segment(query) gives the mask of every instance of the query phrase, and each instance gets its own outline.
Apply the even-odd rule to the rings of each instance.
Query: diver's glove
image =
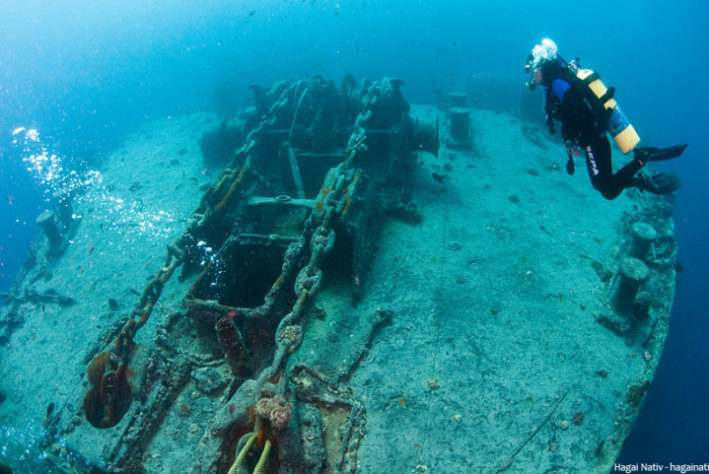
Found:
[[[568,158],[566,165],[566,170],[569,175],[573,175],[575,171],[575,165],[573,159],[573,155],[579,155],[580,153],[577,148],[576,149],[573,140],[565,140],[564,145],[567,152]]]
[[[566,164],[566,170],[569,175],[573,175],[575,171],[575,165],[573,160],[570,156]]]

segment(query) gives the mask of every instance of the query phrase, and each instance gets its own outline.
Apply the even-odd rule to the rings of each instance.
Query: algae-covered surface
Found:
[[[482,111],[473,115],[475,152],[471,155],[448,151],[424,164],[416,199],[424,203],[424,224],[417,234],[397,223],[386,229],[377,264],[382,273],[370,295],[381,303],[388,293],[394,317],[353,379],[354,388],[368,402],[368,433],[360,450],[364,472],[376,472],[376,466],[398,463],[419,471],[458,472],[466,465],[473,472],[491,472],[509,467],[512,472],[585,471],[607,468],[626,433],[627,392],[632,385],[650,379],[657,352],[644,354],[643,340],[628,343],[595,321],[605,310],[608,286],[593,268],[594,261],[613,270],[623,238],[619,224],[625,213],[633,212],[634,201],[626,198],[607,203],[590,187],[584,174],[570,178],[558,170],[563,158],[552,142],[547,150],[531,145],[520,131],[525,125],[505,116]],[[448,166],[443,184],[432,181],[425,171]],[[670,293],[660,314],[667,317],[671,300]]]
[[[291,460],[286,442],[279,449],[281,472],[339,472],[334,460],[342,451],[344,425],[355,423],[357,434],[347,452],[350,469],[359,472],[601,472],[609,470],[635,418],[661,353],[674,293],[674,269],[657,254],[642,289],[646,311],[617,312],[612,306],[613,281],[621,259],[633,252],[629,226],[640,220],[654,226],[671,254],[674,244],[671,205],[631,189],[614,201],[606,201],[591,186],[580,162],[577,174],[570,177],[562,170],[566,157],[561,146],[538,125],[486,110],[471,110],[471,150],[448,148],[448,113],[431,106],[413,106],[411,116],[440,119],[442,144],[437,156],[419,153],[410,193],[421,218],[417,222],[393,217],[383,220],[367,279],[352,275],[362,297],[356,304],[336,285],[324,284],[307,309],[302,344],[289,358],[289,401],[296,405],[287,428],[307,440],[307,405],[319,408],[323,444],[314,443],[323,461],[307,463],[308,453],[297,455],[306,468]],[[160,396],[134,401],[125,417],[114,427],[99,430],[87,423],[81,402],[89,386],[86,367],[124,321],[148,281],[163,264],[167,245],[184,231],[187,219],[219,172],[203,165],[198,138],[217,121],[206,113],[155,121],[126,139],[117,149],[107,152],[98,179],[73,203],[80,221],[62,257],[29,261],[2,314],[4,343],[0,350],[0,441],[2,462],[19,472],[106,471],[125,472],[218,472],[224,466],[206,461],[225,454],[210,442],[219,413],[232,413],[239,386],[224,360],[204,343],[204,329],[182,313],[182,298],[195,279],[169,279],[149,321],[136,337],[145,362],[174,377],[178,390],[160,401],[170,407],[143,440],[140,466],[116,466],[107,461],[120,441],[138,433],[127,427]],[[308,398],[304,380],[296,375],[303,366],[352,405]],[[160,347],[166,333],[174,335],[178,346]],[[214,356],[197,369],[194,353]],[[192,364],[184,375],[177,368],[189,359]],[[151,391],[150,380],[142,382],[145,394]],[[59,305],[56,294],[73,300]],[[354,405],[361,415],[353,423]]]

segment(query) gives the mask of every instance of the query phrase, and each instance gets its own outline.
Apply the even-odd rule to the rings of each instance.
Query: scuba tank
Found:
[[[587,87],[592,109],[606,129],[612,136],[620,149],[624,154],[633,150],[639,142],[640,138],[627,117],[622,111],[613,97],[615,91],[613,87],[607,88],[601,80],[599,74],[589,69],[582,69],[577,65],[577,60],[572,60],[568,65],[572,73]]]

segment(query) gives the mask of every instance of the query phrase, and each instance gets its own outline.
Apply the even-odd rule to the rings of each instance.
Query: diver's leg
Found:
[[[642,174],[635,176],[645,164],[637,159],[633,159],[616,173],[603,181],[601,185],[606,187],[600,189],[597,187],[606,198],[613,199],[619,195],[622,190],[628,187],[636,187],[649,192],[660,195],[668,194],[676,191],[681,188],[682,184],[676,174],[671,172],[661,173],[651,176]]]
[[[616,186],[620,187],[621,190],[627,187],[634,186],[637,184],[634,178],[635,174],[643,167],[643,163],[635,159],[633,159],[616,173],[613,177],[613,180]]]
[[[618,196],[624,187],[617,185],[612,172],[611,155],[610,144],[606,136],[600,136],[588,141],[585,147],[587,168],[592,185],[596,189],[607,199],[611,200]]]

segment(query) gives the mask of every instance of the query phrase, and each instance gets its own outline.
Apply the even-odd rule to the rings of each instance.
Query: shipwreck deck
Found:
[[[672,241],[671,207],[664,201],[632,191],[609,203],[592,189],[582,168],[573,178],[563,173],[564,151],[537,126],[504,114],[471,109],[471,150],[451,148],[449,113],[430,106],[412,106],[412,117],[440,118],[442,143],[438,156],[420,152],[412,177],[411,195],[422,218],[419,222],[389,217],[378,232],[378,248],[366,279],[350,275],[361,296],[355,305],[342,279],[324,283],[306,310],[302,344],[287,360],[295,411],[288,427],[306,440],[305,423],[319,409],[323,443],[306,444],[296,461],[288,461],[288,447],[281,445],[281,472],[293,472],[303,459],[315,464],[306,472],[338,472],[337,457],[343,453],[358,458],[347,467],[361,473],[392,472],[600,472],[609,470],[633,423],[661,353],[674,293],[674,270],[669,263],[650,265],[650,277],[641,288],[648,303],[645,318],[624,325],[622,312],[613,308],[613,284],[621,259],[633,252],[629,226],[638,221],[650,223],[665,240]],[[186,220],[217,173],[205,170],[196,139],[214,123],[207,113],[154,122],[105,157],[102,185],[73,205],[82,218],[64,256],[29,267],[15,294],[19,304],[3,308],[4,321],[16,321],[0,349],[0,427],[0,460],[23,473],[23,466],[41,466],[47,472],[74,464],[120,472],[129,468],[104,461],[140,408],[135,403],[116,427],[99,430],[87,422],[80,403],[88,387],[86,369],[103,337],[121,325],[147,281],[163,263],[166,245],[183,232]],[[214,419],[224,424],[235,394],[228,365],[217,358],[206,364],[218,380],[208,388],[197,370],[176,376],[177,391],[164,400],[172,405],[146,440],[140,468],[148,472],[216,472],[223,444],[215,442]],[[169,280],[148,323],[135,338],[140,347],[155,351],[166,327],[182,335],[169,363],[180,362],[180,353],[205,353],[202,329],[183,314],[182,299],[195,282],[196,276]],[[313,381],[330,386],[333,398],[306,396]],[[343,449],[342,432],[348,422],[352,444]],[[61,305],[54,295],[71,298],[74,302]]]

